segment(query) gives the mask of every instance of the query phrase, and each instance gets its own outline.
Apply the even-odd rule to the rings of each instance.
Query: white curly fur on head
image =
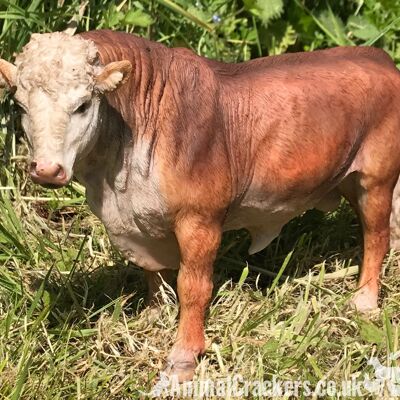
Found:
[[[86,85],[88,90],[92,90],[94,85],[94,79],[97,63],[98,65],[97,49],[95,45],[92,41],[84,39],[78,36],[71,36],[63,32],[53,32],[55,33],[37,34],[33,34],[30,41],[18,55],[15,61],[17,68],[17,84],[28,90],[32,87],[39,87],[50,95],[54,95],[63,91],[79,86]]]

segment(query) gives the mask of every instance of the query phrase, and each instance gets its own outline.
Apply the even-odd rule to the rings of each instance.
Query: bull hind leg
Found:
[[[352,173],[339,187],[340,190],[350,203],[358,215],[360,220],[363,232],[364,254],[358,285],[358,290],[352,300],[352,303],[359,312],[367,312],[372,310],[378,308],[378,296],[380,275],[384,258],[388,250],[389,246],[390,229],[389,224],[391,209],[393,189],[393,179],[379,180],[357,173]]]
[[[391,231],[390,244],[393,249],[400,251],[400,178],[399,178],[395,187],[393,195],[392,204],[392,211],[390,223]]]

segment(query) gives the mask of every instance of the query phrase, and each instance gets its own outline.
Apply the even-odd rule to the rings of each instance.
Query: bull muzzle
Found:
[[[66,173],[64,169],[60,164],[52,162],[42,161],[32,161],[30,165],[30,174],[33,182],[34,182],[48,188],[58,188],[66,185],[69,180]]]

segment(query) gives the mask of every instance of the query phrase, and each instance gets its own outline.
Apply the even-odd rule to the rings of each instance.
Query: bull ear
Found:
[[[112,91],[116,89],[128,80],[132,69],[132,64],[126,60],[120,61],[112,62],[106,65],[100,74],[96,76],[96,89],[101,93]]]
[[[16,83],[15,80],[16,70],[16,66],[13,64],[2,59],[0,59],[0,88],[5,88],[10,89],[14,87]]]

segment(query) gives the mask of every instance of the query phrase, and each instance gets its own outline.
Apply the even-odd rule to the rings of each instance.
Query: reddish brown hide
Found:
[[[162,195],[167,201],[168,219],[179,243],[181,257],[178,284],[181,312],[177,341],[169,359],[183,380],[192,376],[193,358],[204,351],[204,315],[212,290],[212,266],[223,230],[246,227],[253,235],[254,251],[261,249],[277,234],[284,223],[305,210],[317,206],[329,208],[342,194],[348,199],[360,218],[364,235],[364,259],[359,284],[360,289],[353,301],[358,310],[364,311],[377,307],[379,276],[383,259],[389,244],[389,222],[393,189],[400,171],[400,75],[386,52],[373,48],[344,48],[263,58],[240,64],[225,64],[200,57],[185,49],[170,49],[129,35],[106,32],[95,32],[82,35],[95,41],[104,63],[118,59],[129,59],[133,65],[133,74],[128,84],[108,99],[122,114],[135,135],[145,135],[153,143],[149,156],[159,159]]]
[[[128,81],[114,92],[106,94],[107,101],[102,109],[102,127],[92,151],[74,167],[76,174],[88,188],[88,202],[104,222],[114,243],[130,259],[145,268],[153,291],[157,288],[156,272],[178,268],[178,293],[181,307],[177,340],[169,356],[169,373],[178,374],[180,380],[191,379],[195,366],[195,358],[205,350],[204,329],[205,312],[211,296],[213,263],[224,230],[247,228],[252,236],[251,254],[261,250],[279,233],[282,226],[292,218],[313,207],[325,210],[335,208],[342,194],[348,199],[360,218],[364,236],[364,255],[358,290],[352,302],[361,312],[377,308],[379,281],[382,262],[389,245],[389,224],[393,192],[400,170],[400,75],[387,53],[374,48],[343,48],[262,58],[241,64],[225,64],[200,57],[185,49],[171,49],[128,34],[106,31],[86,32],[79,37],[95,42],[103,66],[114,61],[127,60],[133,65]]]

